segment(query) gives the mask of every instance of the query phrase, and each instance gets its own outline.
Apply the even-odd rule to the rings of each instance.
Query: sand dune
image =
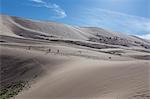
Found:
[[[0,76],[0,98],[8,99],[15,96],[15,99],[149,99],[150,97],[150,45],[149,41],[134,36],[130,36],[120,33],[118,33],[94,27],[84,27],[72,26],[60,23],[41,21],[36,21],[34,20],[8,16],[4,15],[0,15],[0,69],[1,67]]]
[[[136,92],[148,91],[149,85],[149,72],[150,66],[148,66],[149,62],[142,61],[136,62],[131,61],[127,62],[111,62],[105,61],[79,60],[81,61],[74,62],[70,64],[67,64],[64,68],[56,70],[53,74],[50,74],[46,76],[37,83],[33,85],[30,91],[26,92],[23,93],[18,96],[17,99],[47,99],[51,98],[54,99],[133,99],[134,96],[138,95]],[[147,99],[145,94],[145,96],[139,98],[143,99],[145,98]]]

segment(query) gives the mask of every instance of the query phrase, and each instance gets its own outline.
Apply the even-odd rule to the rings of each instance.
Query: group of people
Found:
[[[47,53],[51,53],[52,50],[49,48],[47,52]],[[60,53],[60,52],[59,48],[56,53]]]
[[[51,48],[49,48],[46,53],[51,53],[52,49],[51,51]],[[28,50],[31,50],[31,46],[28,46]],[[60,53],[60,52],[59,48],[56,53]]]
[[[46,54],[53,52],[52,51],[50,47],[46,52]],[[60,50],[58,48],[56,54],[59,54],[60,52]],[[31,50],[31,46],[30,47],[29,45],[28,50]],[[81,51],[77,51],[80,53],[81,55]],[[112,57],[109,57],[109,59],[112,59]]]

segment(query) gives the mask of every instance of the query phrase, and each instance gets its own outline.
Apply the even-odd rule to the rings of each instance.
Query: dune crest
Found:
[[[0,64],[1,68],[0,75],[1,78],[0,83],[0,98],[8,99],[14,97],[17,99],[149,99],[150,97],[150,42],[146,40],[136,37],[110,31],[95,27],[85,27],[73,26],[60,23],[42,21],[38,21],[16,17],[9,16],[5,15],[0,15],[0,60],[1,60]]]

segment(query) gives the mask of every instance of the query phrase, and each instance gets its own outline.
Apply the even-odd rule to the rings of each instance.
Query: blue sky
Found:
[[[9,15],[22,17],[27,18],[45,20],[60,22],[73,25],[86,26],[95,27],[99,27],[111,30],[118,32],[123,32],[132,35],[136,35],[140,36],[144,38],[150,39],[150,0],[1,0],[1,13]]]

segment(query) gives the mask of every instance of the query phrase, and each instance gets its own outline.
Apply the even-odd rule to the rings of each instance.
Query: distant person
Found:
[[[48,53],[52,52],[51,51],[50,47],[48,50]]]
[[[108,58],[111,59],[111,57]]]
[[[29,45],[28,50],[31,50],[31,46],[30,47]]]
[[[60,52],[58,48],[57,53],[58,54]]]
[[[51,51],[50,47],[46,53],[47,54],[51,52]]]

